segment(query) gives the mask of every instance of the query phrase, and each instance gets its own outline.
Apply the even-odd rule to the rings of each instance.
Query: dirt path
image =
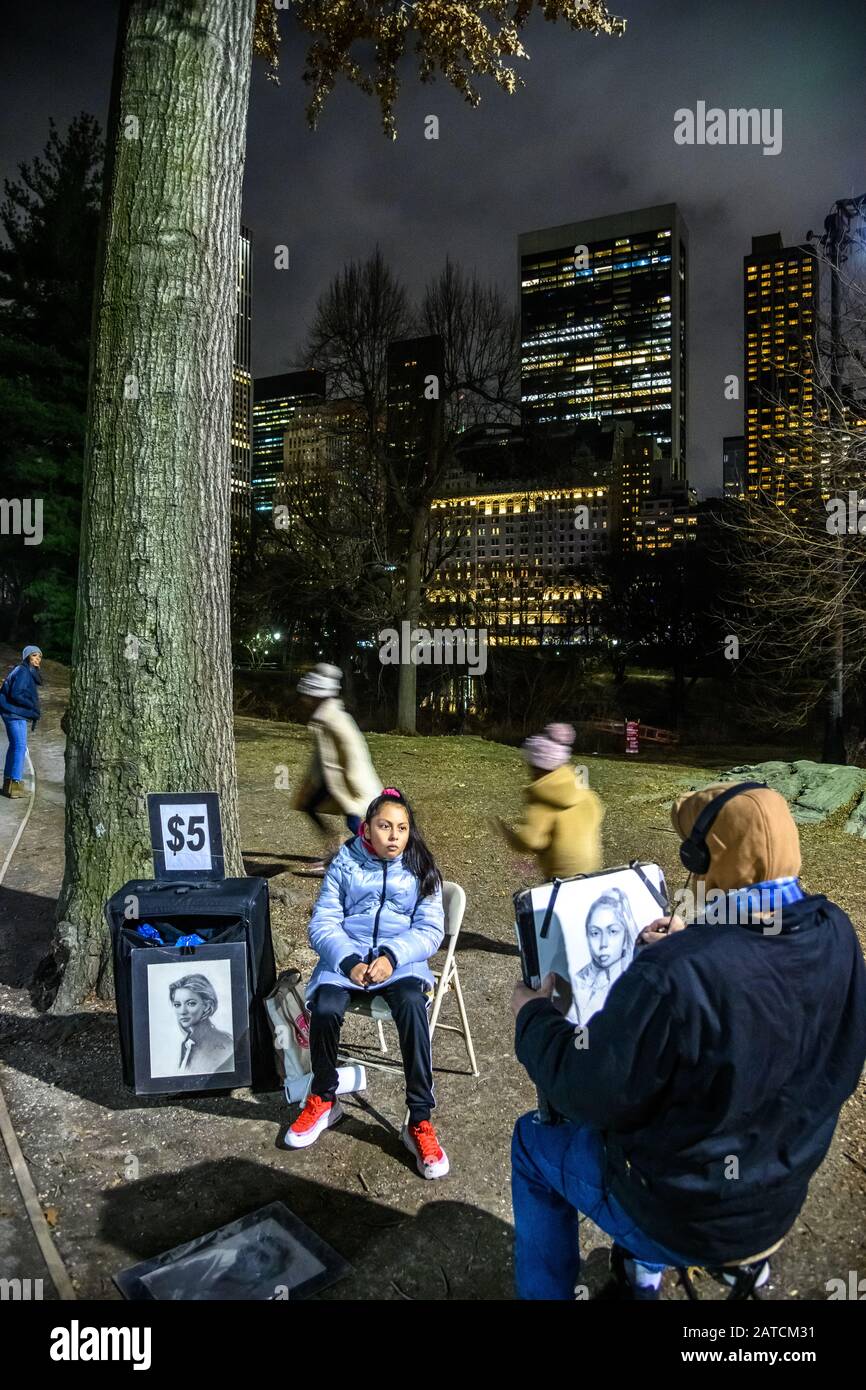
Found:
[[[281,1140],[290,1116],[281,1096],[238,1091],[223,1098],[136,1098],[120,1083],[114,1014],[106,1008],[57,1019],[39,1017],[30,1003],[26,983],[48,940],[62,857],[60,690],[54,687],[33,754],[44,771],[33,819],[0,896],[0,1060],[11,1110],[42,1201],[56,1209],[56,1242],[83,1297],[117,1298],[111,1274],[279,1198],[352,1262],[354,1274],[322,1295],[325,1299],[508,1299],[512,1297],[509,1144],[515,1116],[534,1105],[534,1090],[513,1057],[513,1030],[507,1002],[517,971],[510,898],[520,881],[518,869],[483,821],[490,811],[511,815],[518,807],[523,768],[515,750],[473,739],[409,740],[370,736],[375,764],[390,782],[411,788],[446,876],[467,885],[470,900],[458,959],[482,1076],[472,1079],[460,1039],[439,1033],[435,1042],[437,1122],[453,1164],[445,1183],[422,1183],[397,1136],[403,1108],[400,1078],[370,1072],[367,1093],[348,1102],[346,1120],[308,1152],[288,1153]],[[242,823],[247,870],[270,878],[274,937],[280,966],[311,967],[304,931],[316,885],[291,872],[318,848],[302,819],[288,811],[289,793],[275,789],[279,767],[295,778],[306,751],[306,733],[295,726],[237,720]],[[865,1267],[866,1132],[862,1094],[847,1105],[831,1153],[815,1180],[803,1214],[774,1264],[770,1299],[826,1298],[825,1281]],[[605,829],[609,862],[623,862],[639,850],[674,872],[674,847],[662,806],[685,779],[706,780],[699,768],[640,766],[601,761],[592,776],[610,808]],[[840,900],[863,930],[862,867],[850,864],[851,843],[837,848],[833,830],[804,835],[807,873],[816,887],[838,860],[847,871],[834,876]],[[584,1223],[585,1279],[592,1291],[605,1275],[607,1242]],[[356,1021],[347,1037],[376,1039],[369,1026]]]
[[[58,725],[67,699],[63,668],[54,668],[64,684],[54,683],[44,702],[44,716],[29,743],[38,791],[31,808],[30,797],[14,800],[0,799],[0,867],[7,866],[0,888],[0,1057],[5,1056],[24,1018],[36,1019],[25,989],[50,937],[63,857],[56,854],[63,837],[63,737]],[[0,1278],[42,1281],[41,1297],[48,1299],[57,1297],[22,1201],[4,1145],[0,1142]],[[0,1082],[9,1093],[20,1097],[20,1076],[5,1065],[0,1068]],[[15,656],[4,648],[0,652],[0,667],[5,673]],[[43,1188],[40,1196],[53,1219],[50,1190]],[[20,1138],[20,1106],[15,1103],[13,1119]],[[15,845],[19,830],[27,817],[24,833]],[[30,1158],[27,1143],[23,1141],[25,1160]],[[34,781],[28,773],[27,788],[29,793]]]

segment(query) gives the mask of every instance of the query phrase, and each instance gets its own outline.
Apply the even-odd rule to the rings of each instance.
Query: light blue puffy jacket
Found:
[[[395,971],[383,985],[412,975],[431,987],[433,978],[425,963],[440,948],[444,935],[444,913],[441,889],[423,898],[418,898],[419,880],[404,866],[402,854],[387,862],[368,852],[358,835],[343,845],[329,866],[309,926],[309,943],[319,957],[305,993],[308,1002],[320,984],[336,984],[346,988],[357,988],[341,970],[341,964],[352,955],[371,961],[385,945],[396,961]]]

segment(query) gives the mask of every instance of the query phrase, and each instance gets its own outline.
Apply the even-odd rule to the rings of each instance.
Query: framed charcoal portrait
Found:
[[[190,1301],[244,1300],[249,1301],[290,1300],[307,1298],[351,1271],[346,1261],[294,1215],[282,1202],[274,1202],[232,1223],[115,1275],[114,1281],[127,1300]]]
[[[142,947],[132,951],[132,1022],[136,1095],[229,1089],[250,1085],[251,1078],[246,947],[243,941],[197,946],[192,948]]]
[[[517,929],[527,982],[538,981],[551,972],[557,977],[552,1002],[573,1024],[584,1025],[602,1008],[611,987],[632,962],[638,933],[663,913],[657,897],[665,898],[667,888],[659,865],[643,864],[638,872],[628,866],[538,887],[517,895]]]

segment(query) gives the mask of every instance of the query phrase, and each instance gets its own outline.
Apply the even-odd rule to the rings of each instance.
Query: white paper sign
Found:
[[[210,871],[212,867],[211,845],[207,809],[205,803],[186,803],[173,805],[169,803],[159,805],[160,823],[166,870]]]

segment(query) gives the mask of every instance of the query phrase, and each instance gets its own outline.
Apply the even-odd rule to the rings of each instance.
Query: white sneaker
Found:
[[[343,1111],[338,1101],[328,1103],[318,1096],[312,1094],[308,1097],[304,1107],[293,1124],[286,1133],[286,1143],[293,1148],[303,1148],[312,1145],[324,1130],[338,1122],[343,1116]]]
[[[761,1288],[768,1282],[770,1275],[770,1266],[769,1261],[765,1260],[755,1284],[754,1288]],[[722,1270],[722,1280],[732,1288],[735,1284],[738,1276],[737,1272]]]
[[[403,1126],[401,1137],[404,1144],[416,1159],[416,1165],[421,1176],[427,1179],[435,1179],[443,1177],[449,1172],[450,1164],[447,1156],[438,1141],[432,1123],[428,1120],[414,1126],[408,1124]]]

